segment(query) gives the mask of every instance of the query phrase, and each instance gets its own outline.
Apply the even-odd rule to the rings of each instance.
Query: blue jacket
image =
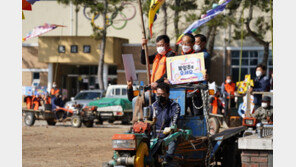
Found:
[[[169,127],[173,125],[176,125],[180,114],[180,105],[174,101],[170,99],[167,105],[163,107],[158,101],[156,101],[150,106],[149,106],[152,112],[152,114],[150,114],[150,119],[151,121],[153,117],[156,117],[157,119],[155,126],[156,126],[156,130],[162,130],[166,127]],[[159,134],[159,138],[163,138],[166,136],[162,133],[157,133]]]
[[[255,78],[253,90],[255,92],[266,92],[270,90],[270,81],[269,77],[264,75],[265,76],[257,77]],[[255,96],[254,94],[254,103],[255,105],[259,105],[260,107],[261,103],[262,95],[260,95],[256,94]]]
[[[208,74],[210,74],[211,66],[211,57],[209,53],[208,53],[206,49],[204,49],[196,53],[204,52],[204,57],[205,65],[205,69],[206,69]]]

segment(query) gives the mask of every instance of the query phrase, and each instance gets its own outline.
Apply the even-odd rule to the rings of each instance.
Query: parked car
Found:
[[[75,97],[71,97],[71,101],[69,101],[65,104],[65,108],[69,107],[69,109],[74,109],[74,104],[78,104],[82,105],[82,108],[86,106],[92,101],[97,100],[103,97],[105,92],[104,90],[83,90],[79,92]]]
[[[123,121],[122,122],[122,124],[127,124],[131,121],[132,117],[132,103],[128,100],[127,95],[127,85],[109,85],[106,92],[106,96],[104,98],[94,101],[90,102],[89,106],[96,106],[99,115],[99,119],[101,122],[105,121],[109,121],[107,122],[112,123],[117,120]],[[136,86],[132,89],[136,90]]]

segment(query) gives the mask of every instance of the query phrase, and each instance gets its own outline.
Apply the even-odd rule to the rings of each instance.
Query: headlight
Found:
[[[246,121],[245,119],[245,124],[248,125],[253,125],[254,124],[254,120],[251,120],[247,119]]]
[[[135,150],[136,148],[136,141],[134,140],[112,140],[112,145],[114,150],[121,150],[125,149],[126,151],[126,149],[131,150]]]
[[[256,122],[256,119],[251,117],[245,117],[243,120],[243,126],[255,126]]]

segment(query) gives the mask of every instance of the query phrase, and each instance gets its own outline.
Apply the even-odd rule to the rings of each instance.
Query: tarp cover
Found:
[[[100,108],[103,107],[115,106],[119,106],[120,105],[124,111],[127,110],[132,110],[132,103],[126,98],[101,98],[101,99],[94,101],[91,102],[87,105],[90,106],[96,106]]]

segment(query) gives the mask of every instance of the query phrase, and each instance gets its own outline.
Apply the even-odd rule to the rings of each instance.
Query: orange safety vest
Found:
[[[231,82],[229,85],[229,83],[225,83],[224,87],[225,87],[226,92],[231,95],[234,95],[235,89],[235,85],[236,87],[235,83]],[[229,99],[229,96],[226,98]],[[234,96],[230,97],[233,98],[234,98]]]
[[[212,113],[214,114],[218,114],[218,102],[221,103],[222,103],[220,99],[216,97],[214,97],[214,99],[212,103],[211,102],[212,108]]]
[[[35,96],[34,95],[32,99],[33,103],[34,104],[35,104],[33,109],[36,110],[38,110],[40,102],[40,98]]]
[[[31,109],[32,105],[32,97],[29,96],[25,98],[27,109]]]
[[[170,49],[172,48],[168,49],[166,53],[163,55],[159,54],[158,53],[155,57],[153,61],[152,73],[151,78],[151,83],[156,82],[158,80],[165,74],[166,70],[166,54],[173,49]]]
[[[51,95],[55,95],[59,93],[60,90],[58,89],[52,88],[50,92]]]

